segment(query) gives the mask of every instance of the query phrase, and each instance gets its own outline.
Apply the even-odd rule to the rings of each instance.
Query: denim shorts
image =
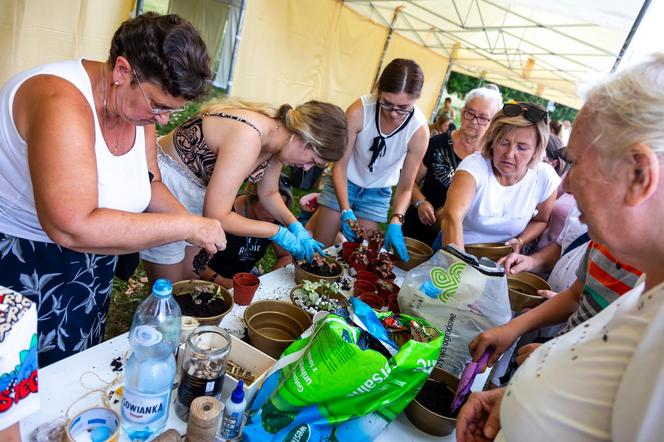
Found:
[[[390,206],[392,191],[392,187],[374,188],[363,188],[356,185],[348,180],[348,195],[350,207],[358,218],[360,218],[379,223],[386,222]],[[318,203],[336,211],[340,211],[340,209],[331,176],[327,176],[324,181],[324,185],[318,198]]]
[[[199,183],[189,170],[186,170],[177,162],[159,148],[157,158],[163,184],[167,187],[180,203],[184,205],[190,213],[200,216],[202,214],[205,195],[207,188]],[[185,249],[187,245],[185,241],[178,241],[166,244],[143,250],[139,252],[140,259],[158,264],[175,264],[183,260],[185,256]]]

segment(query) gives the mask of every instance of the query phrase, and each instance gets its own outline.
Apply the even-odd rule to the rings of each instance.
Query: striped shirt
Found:
[[[579,307],[576,312],[571,315],[563,328],[557,335],[566,333],[595,315],[621,296],[636,286],[642,274],[638,269],[620,262],[610,254],[608,248],[591,240],[584,256],[577,270],[577,277],[584,285]]]

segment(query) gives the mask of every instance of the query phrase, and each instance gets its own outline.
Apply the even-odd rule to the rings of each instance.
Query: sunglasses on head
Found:
[[[537,123],[548,120],[548,112],[539,106],[529,103],[509,103],[504,105],[502,110],[504,115],[508,117],[515,117],[523,114],[526,119],[527,120],[533,123]]]

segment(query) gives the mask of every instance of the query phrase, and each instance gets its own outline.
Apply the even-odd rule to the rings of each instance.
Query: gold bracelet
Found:
[[[522,239],[518,237],[515,237],[516,240],[519,241],[520,246],[523,247],[524,243]]]

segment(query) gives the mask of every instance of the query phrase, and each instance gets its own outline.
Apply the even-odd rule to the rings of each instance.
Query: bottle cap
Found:
[[[156,296],[160,298],[166,297],[171,295],[173,287],[170,281],[163,278],[161,278],[156,280],[154,284],[152,289],[152,293]]]
[[[233,391],[231,397],[232,402],[237,404],[241,403],[244,399],[243,382],[243,380],[239,380],[237,385],[235,389]]]

